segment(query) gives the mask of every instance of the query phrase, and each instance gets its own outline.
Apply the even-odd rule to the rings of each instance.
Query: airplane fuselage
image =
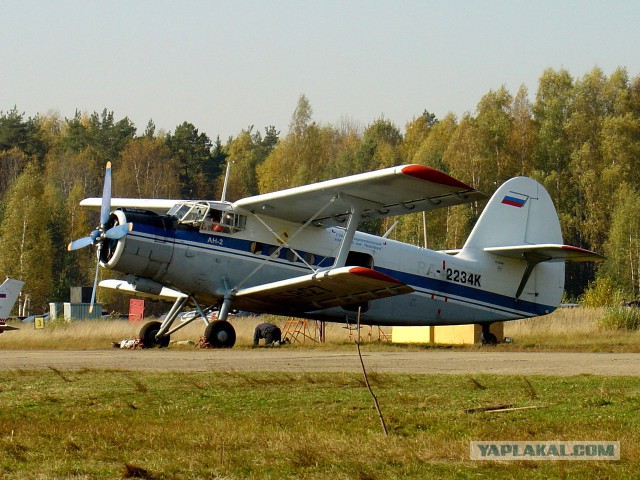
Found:
[[[340,227],[302,226],[278,219],[230,211],[235,217],[236,228],[218,231],[208,223],[189,225],[177,222],[176,217],[124,209],[115,212],[119,223],[132,222],[135,228],[126,236],[103,250],[103,265],[142,280],[164,285],[192,295],[202,303],[219,304],[226,292],[300,276],[332,267],[345,234],[345,229]],[[482,323],[541,315],[553,312],[562,294],[564,263],[540,264],[517,300],[514,279],[522,276],[525,266],[520,260],[469,253],[451,255],[368,234],[357,232],[351,244],[346,264],[368,267],[401,281],[412,287],[415,292],[374,301],[363,305],[361,323],[384,325],[430,325]],[[346,306],[304,312],[304,317],[331,321],[344,322],[354,318],[356,309]],[[239,310],[252,310],[239,299],[232,305]],[[540,295],[537,285],[546,281],[545,295]],[[549,281],[558,283],[549,297]],[[286,305],[282,305],[281,314],[291,314]],[[295,295],[304,295],[306,291],[300,289]]]

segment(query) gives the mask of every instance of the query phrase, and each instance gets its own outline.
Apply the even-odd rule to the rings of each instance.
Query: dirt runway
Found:
[[[117,349],[84,351],[20,350],[0,350],[0,363],[5,370],[26,370],[56,368],[61,370],[106,369],[149,371],[259,371],[316,372],[359,371],[361,367],[356,351],[302,350],[283,347],[245,350],[125,350]],[[382,352],[363,352],[363,359],[368,370],[383,373],[429,374],[459,374],[550,375],[565,376],[585,374],[609,376],[640,376],[640,353],[490,352],[437,351]]]

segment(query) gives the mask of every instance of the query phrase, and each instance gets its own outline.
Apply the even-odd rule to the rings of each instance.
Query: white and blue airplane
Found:
[[[0,286],[0,333],[11,330],[17,330],[18,328],[14,326],[8,325],[4,322],[9,318],[11,310],[12,310],[17,300],[24,285],[24,282],[16,279],[7,278]]]
[[[111,164],[107,164],[103,198],[84,199],[80,204],[101,209],[100,224],[89,236],[69,243],[69,251],[93,244],[97,249],[98,265],[127,275],[124,280],[102,280],[100,286],[139,296],[174,301],[173,306],[163,322],[148,322],[139,333],[145,346],[168,346],[170,335],[189,322],[172,323],[185,305],[194,304],[205,324],[205,336],[212,347],[229,348],[235,344],[236,332],[227,318],[232,309],[352,324],[359,309],[363,324],[400,326],[482,324],[484,342],[496,342],[488,327],[491,323],[550,314],[560,303],[564,288],[565,261],[596,261],[603,257],[591,251],[563,244],[559,220],[551,198],[542,185],[527,177],[516,177],[501,185],[491,198],[463,247],[455,251],[436,251],[357,231],[359,222],[446,207],[485,198],[478,190],[444,173],[422,165],[404,165],[255,196],[235,201],[196,201],[111,198]],[[219,307],[217,321],[208,320],[203,310]]]

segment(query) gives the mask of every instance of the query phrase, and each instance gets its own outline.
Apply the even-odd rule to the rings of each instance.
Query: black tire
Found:
[[[156,339],[156,336],[161,327],[161,323],[156,321],[145,323],[145,325],[140,329],[139,335],[145,348],[153,348],[155,347],[164,348],[168,347],[170,340],[170,336],[166,335],[159,339]]]
[[[205,337],[207,341],[212,348],[231,348],[235,345],[236,339],[236,332],[232,325],[226,321],[219,320],[211,323],[205,328]]]

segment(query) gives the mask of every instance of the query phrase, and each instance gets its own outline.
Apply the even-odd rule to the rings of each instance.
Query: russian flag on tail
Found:
[[[503,204],[516,207],[521,209],[525,204],[529,197],[526,195],[520,194],[513,192],[508,193],[510,194],[505,195],[501,202]]]

